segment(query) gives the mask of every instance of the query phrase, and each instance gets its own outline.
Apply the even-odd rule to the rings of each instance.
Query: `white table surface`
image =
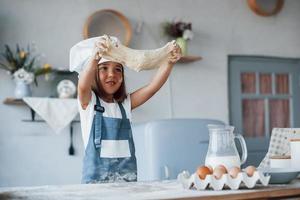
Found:
[[[108,199],[112,200],[119,199],[190,199],[196,197],[196,199],[205,199],[214,196],[214,199],[220,197],[223,199],[231,199],[223,195],[227,195],[233,199],[232,196],[246,194],[249,196],[260,193],[266,195],[266,193],[275,194],[274,190],[281,191],[284,189],[291,189],[296,188],[300,196],[300,180],[298,179],[287,185],[270,185],[266,187],[258,185],[252,189],[226,190],[219,191],[207,190],[202,191],[192,190],[186,190],[175,180],[155,182],[143,182],[121,183],[93,184],[71,185],[51,185],[31,187],[0,187],[0,199],[28,199],[35,200],[58,199],[63,200],[92,199]]]

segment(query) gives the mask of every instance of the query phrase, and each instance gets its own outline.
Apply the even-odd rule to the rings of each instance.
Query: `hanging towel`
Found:
[[[78,106],[77,99],[69,99],[49,98],[27,97],[22,99],[40,116],[40,117],[46,121],[49,126],[53,129],[56,134],[60,133],[67,125],[69,125],[72,120],[77,116],[78,112]]]

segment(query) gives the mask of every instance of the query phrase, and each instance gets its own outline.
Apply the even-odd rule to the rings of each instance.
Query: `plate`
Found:
[[[261,171],[265,174],[267,174],[271,175],[270,184],[285,184],[290,182],[295,179],[299,175],[300,171],[300,169],[294,169],[274,168],[263,168],[258,170]]]

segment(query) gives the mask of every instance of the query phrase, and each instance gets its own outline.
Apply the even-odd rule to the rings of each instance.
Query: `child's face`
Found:
[[[122,83],[123,79],[123,68],[121,64],[114,62],[109,61],[101,64],[97,67],[99,67],[99,76],[101,85],[105,92],[109,95],[113,95],[120,87]]]

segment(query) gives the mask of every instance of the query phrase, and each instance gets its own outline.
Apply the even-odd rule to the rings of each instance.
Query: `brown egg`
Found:
[[[256,167],[254,166],[249,166],[244,169],[244,170],[250,178],[251,177],[252,177],[255,171],[256,171]]]
[[[206,166],[210,169],[212,175],[213,171],[213,167],[209,165]]]
[[[221,167],[219,167],[218,166],[214,168],[213,174],[216,179],[220,179],[223,175],[223,174],[227,173],[223,170],[225,169]]]
[[[212,174],[212,173],[208,167],[204,166],[199,166],[201,167],[198,167],[196,172],[199,177],[199,178],[204,180],[205,179],[207,175]]]
[[[238,167],[233,167],[229,169],[228,173],[232,178],[236,178],[237,177],[239,172],[241,172],[241,169]]]

